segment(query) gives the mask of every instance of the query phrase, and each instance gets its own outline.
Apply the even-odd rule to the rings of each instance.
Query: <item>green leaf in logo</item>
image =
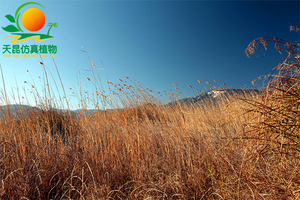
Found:
[[[8,32],[16,32],[21,31],[19,29],[12,25],[8,25],[7,27],[2,27],[2,29]]]
[[[15,23],[15,18],[11,15],[7,15],[5,16],[10,22]]]

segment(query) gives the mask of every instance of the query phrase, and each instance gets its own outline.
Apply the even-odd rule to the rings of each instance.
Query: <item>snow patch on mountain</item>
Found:
[[[206,93],[209,95],[211,96],[209,97],[215,98],[219,96],[220,94],[225,93],[225,91],[217,90],[213,90]]]

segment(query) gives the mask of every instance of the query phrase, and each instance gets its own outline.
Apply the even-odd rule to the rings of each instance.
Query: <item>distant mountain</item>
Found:
[[[13,116],[18,116],[18,113],[28,114],[33,111],[38,111],[42,109],[32,106],[27,105],[11,104],[13,105],[9,105],[9,107],[10,111]],[[87,113],[92,114],[103,110],[93,109],[88,109],[90,110],[82,109],[78,109],[76,110],[71,110],[71,112],[72,116],[76,117],[79,113],[82,114]],[[0,107],[0,118],[4,116],[8,115],[8,107],[5,105],[1,106]],[[59,109],[53,108],[53,110],[61,114],[64,113],[65,113],[69,114],[67,109]]]
[[[263,93],[261,91],[253,89],[244,90],[240,89],[230,89],[218,90],[214,89],[204,93],[203,93],[195,97],[191,97],[178,100],[167,104],[167,105],[174,106],[177,104],[186,104],[184,105],[200,104],[213,103],[221,99],[221,97],[228,97],[232,96],[237,95],[240,97],[244,97],[248,94],[254,94],[254,95]],[[26,114],[26,113],[30,113],[32,111],[37,111],[41,109],[33,106],[24,105],[12,104],[14,105],[9,105],[9,109],[10,109],[12,115],[17,116],[21,111]],[[78,109],[76,110],[71,110],[72,116],[76,117],[79,114],[83,114],[87,113],[92,114],[103,111],[104,110],[92,109]],[[8,114],[6,105],[2,106],[0,106],[0,118]],[[55,111],[62,114],[62,113],[66,113],[69,114],[67,110],[56,109],[54,108]]]
[[[4,114],[8,114],[8,108],[9,107],[9,108],[11,112],[11,114],[16,115],[16,114],[21,112],[25,113],[31,111],[35,111],[39,110],[39,108],[31,106],[25,105],[13,104],[8,106],[5,105],[1,106],[0,107],[0,116],[2,116]]]
[[[77,116],[79,114],[86,114],[84,113],[95,114],[93,113],[104,111],[100,109],[87,109],[89,110],[85,109],[76,109],[78,110],[73,110],[71,111],[73,115]]]
[[[258,95],[256,94],[261,94],[261,91],[254,89],[249,89],[245,90],[239,89],[228,89],[218,90],[215,89],[208,91],[205,93],[203,93],[195,97],[191,97],[182,99],[169,103],[168,105],[174,106],[177,104],[182,104],[187,105],[198,104],[213,103],[219,100],[220,100],[221,97],[228,97],[237,95],[240,97],[247,97],[245,96],[251,94]]]

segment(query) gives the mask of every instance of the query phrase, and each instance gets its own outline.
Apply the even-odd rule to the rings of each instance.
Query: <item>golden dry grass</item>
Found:
[[[269,198],[278,196],[281,192],[285,195],[297,195],[293,189],[297,183],[298,170],[297,159],[278,161],[274,156],[253,160],[252,157],[259,154],[260,146],[257,140],[243,139],[249,128],[248,124],[257,123],[261,117],[253,113],[246,112],[252,106],[242,100],[222,98],[216,105],[208,104],[204,106],[191,106],[179,105],[175,107],[144,104],[140,106],[91,114],[82,114],[73,119],[53,111],[33,111],[29,118],[27,113],[19,116],[19,120],[1,121],[0,140],[1,167],[0,171],[2,182],[1,195],[2,199],[59,199],[63,198],[80,199],[210,199],[222,199]],[[258,101],[260,97],[254,95],[247,98]],[[71,133],[71,119],[74,127]]]
[[[109,111],[96,114],[81,115],[72,120],[76,126],[71,134],[67,127],[71,124],[66,117],[52,111],[35,111],[29,115],[20,115],[20,120],[14,120],[10,123],[1,122],[1,176],[3,185],[1,193],[3,199],[37,198],[44,199],[57,199],[65,197],[76,199],[84,198],[89,199],[124,198],[139,199],[153,198],[158,199],[178,199],[232,197],[239,195],[244,196],[251,195],[249,189],[238,191],[238,187],[244,188],[244,183],[238,183],[240,168],[243,162],[255,148],[248,146],[251,142],[239,140],[244,130],[241,125],[247,123],[251,117],[245,114],[235,119],[231,116],[238,115],[245,109],[243,103],[237,101],[228,106],[226,102],[219,101],[218,106],[196,107],[178,106],[174,108],[169,106],[146,105],[122,110]],[[60,135],[68,131],[69,134]]]
[[[51,107],[60,103],[62,98],[56,102],[51,101],[50,87],[45,84],[45,102],[41,101],[43,95],[36,94],[42,109],[28,112],[20,111],[16,119],[11,112],[3,113],[0,122],[0,199],[7,199],[300,199],[299,126],[299,53],[291,53],[278,67],[271,77],[263,95],[249,94],[245,97],[239,96],[223,97],[213,104],[209,103],[205,104],[166,106],[161,103],[161,99],[150,90],[144,89],[136,82],[125,76],[126,82],[122,81],[109,91],[109,95],[104,95],[102,84],[93,70],[93,78],[86,79],[95,86],[94,96],[82,92],[77,96],[83,107],[91,100],[97,109],[101,105],[124,109],[113,109],[91,114],[84,112],[75,117],[70,112],[58,113]],[[3,92],[3,99],[7,100],[6,91]],[[119,101],[113,101],[111,95],[115,97]],[[252,54],[254,45],[249,46]],[[108,86],[114,84],[107,80]],[[264,46],[265,40],[260,40]]]

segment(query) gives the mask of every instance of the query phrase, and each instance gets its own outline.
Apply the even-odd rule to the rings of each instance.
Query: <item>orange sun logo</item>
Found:
[[[1,28],[6,32],[10,32],[12,35],[2,38],[5,39],[11,37],[15,38],[10,42],[15,43],[16,43],[34,39],[37,41],[35,42],[40,42],[51,39],[54,37],[50,35],[50,32],[54,26],[54,28],[58,27],[58,23],[50,23],[52,22],[47,23],[48,29],[47,33],[46,34],[38,33],[34,33],[41,30],[47,30],[44,27],[46,22],[46,18],[45,15],[42,10],[39,9],[34,7],[27,9],[22,15],[21,11],[23,7],[30,5],[41,6],[39,7],[45,8],[44,6],[38,3],[34,2],[28,2],[19,6],[16,11],[14,16],[8,14],[4,16],[13,24]],[[28,32],[29,30],[29,33],[23,32],[25,31],[21,30],[25,28]]]
[[[25,11],[22,17],[22,23],[24,27],[28,30],[33,32],[38,31],[43,28],[46,20],[45,17],[44,13],[39,9],[35,8],[30,8]]]

